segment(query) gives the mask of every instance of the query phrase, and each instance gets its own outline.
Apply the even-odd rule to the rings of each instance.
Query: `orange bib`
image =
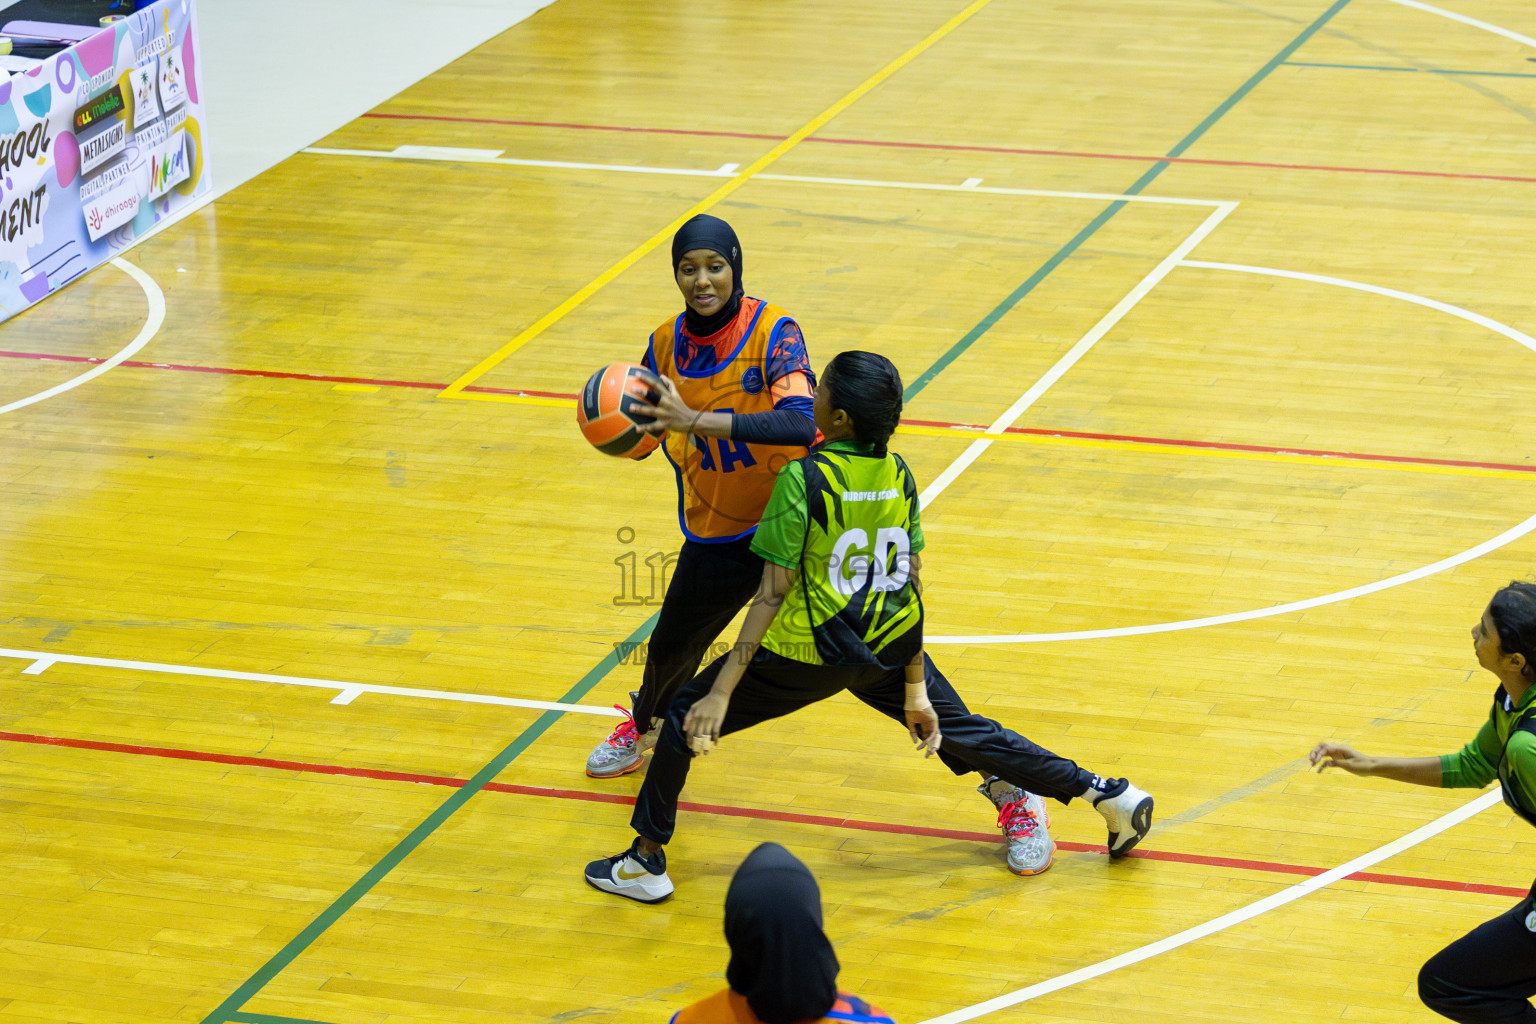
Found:
[[[648,361],[676,384],[681,400],[694,410],[746,414],[771,411],[778,396],[769,378],[770,364],[785,326],[795,324],[784,310],[758,299],[743,298],[738,316],[717,334],[703,340],[683,339],[683,315],[662,324],[652,335]],[[688,539],[705,542],[724,542],[750,535],[757,528],[780,468],[808,453],[805,447],[762,445],[689,434],[668,433],[662,447],[678,476],[680,526]],[[715,348],[713,366],[691,367],[678,365],[679,351],[689,344]]]

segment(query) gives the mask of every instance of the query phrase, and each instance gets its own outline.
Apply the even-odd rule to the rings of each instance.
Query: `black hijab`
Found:
[[[737,869],[726,895],[724,929],[732,953],[726,976],[731,989],[745,997],[753,1012],[767,1024],[783,1024],[823,1018],[837,999],[836,979],[840,964],[823,930],[819,889],[810,871],[781,845],[766,842],[755,849]]]
[[[716,333],[737,316],[744,293],[742,281],[742,258],[740,246],[733,229],[724,220],[705,214],[699,214],[687,221],[675,234],[672,245],[672,259],[675,277],[678,265],[685,253],[699,248],[719,253],[730,264],[733,274],[733,293],[718,313],[707,317],[698,314],[689,306],[684,313],[688,334],[700,339]]]

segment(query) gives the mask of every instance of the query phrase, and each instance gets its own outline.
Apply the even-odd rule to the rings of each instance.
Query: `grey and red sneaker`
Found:
[[[1014,873],[1027,876],[1042,873],[1052,865],[1054,854],[1054,843],[1048,832],[1049,818],[1044,799],[1038,795],[1029,793],[1002,780],[994,778],[978,786],[978,791],[988,798],[998,810],[998,823],[1008,843],[1008,866]]]

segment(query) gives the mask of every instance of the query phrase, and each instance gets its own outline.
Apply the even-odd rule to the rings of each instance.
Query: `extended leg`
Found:
[[[1441,950],[1425,963],[1418,976],[1418,992],[1425,1005],[1446,1018],[1465,1024],[1534,1024],[1536,1012],[1529,1000],[1536,992],[1536,936],[1532,930],[1533,899],[1529,896],[1507,912],[1483,924]]]

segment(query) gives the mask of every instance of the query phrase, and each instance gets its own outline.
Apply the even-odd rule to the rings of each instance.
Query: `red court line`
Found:
[[[813,135],[805,141],[815,143],[890,148],[1129,161],[1143,163],[1167,163],[1324,172],[1536,183],[1536,177],[1416,170],[1320,165],[1304,165],[1276,162],[1246,161],[1056,150],[1027,148],[830,137]],[[700,130],[458,117],[441,115],[399,114],[372,112],[362,116],[370,118],[472,123],[594,131],[661,134],[782,141],[782,137],[774,134],[726,132]]]
[[[126,367],[171,370],[186,372],[322,382],[341,383],[434,390],[442,390],[447,384],[396,380],[310,374],[294,372],[231,368],[126,360],[118,365]],[[100,364],[107,361],[101,358],[38,353],[0,351],[0,358],[13,358],[46,361]],[[514,389],[468,386],[462,390],[477,392],[523,396],[574,399],[574,395]]]
[[[197,762],[256,767],[305,773],[432,785],[459,788],[467,783],[464,779],[218,753],[0,731],[0,741],[167,758]],[[943,838],[999,844],[999,834],[905,825],[856,819],[680,801],[679,808],[691,812],[864,831]],[[1128,855],[1133,858],[1315,877],[1329,869],[1283,863],[1139,849]],[[1359,872],[1346,877],[1351,880],[1403,886],[1516,897],[1526,896],[1527,889],[1408,876]],[[636,799],[630,796],[492,782],[484,787],[487,791],[609,804],[632,805]],[[1059,841],[1056,848],[1070,852],[1105,854],[1103,846]]]
[[[1536,464],[1513,464],[1325,450],[1062,430],[1047,428],[1008,427],[1004,433],[1168,446],[1186,448],[1334,458],[1343,460],[1502,470],[1536,474]],[[120,366],[202,373],[433,390],[440,390],[447,385],[433,383],[163,363],[127,360]],[[479,393],[575,400],[575,394],[477,386],[468,386],[464,390]],[[98,364],[106,360],[95,357],[0,351],[0,358],[10,358]],[[902,419],[902,425],[974,431],[981,437],[986,429],[984,425],[910,419]]]
[[[1279,446],[1268,446],[1101,433],[1043,428],[1007,427],[1004,433],[1162,445],[1187,448],[1289,455],[1300,455],[1361,461],[1492,469],[1536,473],[1536,464],[1512,464],[1311,449]],[[902,425],[985,431],[986,427],[979,425],[902,419]]]

